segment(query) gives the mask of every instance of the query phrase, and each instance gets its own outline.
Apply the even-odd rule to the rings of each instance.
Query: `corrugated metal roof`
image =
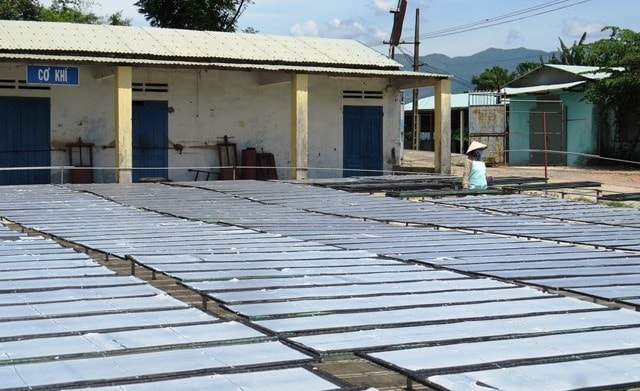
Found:
[[[601,67],[589,66],[566,65],[558,64],[545,64],[544,66],[557,69],[593,80],[598,80],[610,77],[610,73],[604,72],[597,72]],[[617,69],[622,70],[622,68],[614,68]]]
[[[230,70],[249,71],[256,70],[270,72],[313,74],[323,74],[333,76],[358,77],[392,77],[396,79],[405,80],[410,83],[414,81],[420,85],[432,85],[425,82],[425,79],[442,79],[450,77],[445,75],[396,70],[376,69],[348,68],[317,66],[238,63],[186,61],[163,59],[116,58],[110,57],[75,56],[57,56],[41,54],[6,54],[0,53],[0,60],[13,61],[29,61],[41,63],[61,63],[65,64],[72,63],[80,64],[85,63],[98,63],[106,65],[147,66],[193,68],[220,69]]]
[[[462,93],[460,94],[451,94],[451,108],[469,108],[469,93]],[[418,104],[418,110],[433,110],[435,107],[435,96],[429,96],[419,99]],[[404,109],[406,111],[410,111],[414,108],[412,102],[410,102],[405,104]]]
[[[0,21],[0,53],[47,54],[94,57],[116,57],[171,60],[176,61],[279,64],[300,64],[336,67],[399,70],[402,65],[378,52],[354,40],[327,39],[238,33],[230,33],[144,27],[133,27],[42,22],[12,21]]]
[[[569,83],[555,84],[545,85],[526,87],[521,87],[517,88],[513,87],[503,88],[502,91],[505,94],[510,96],[514,95],[532,93],[543,93],[560,90],[564,90],[575,87],[582,84],[586,84],[586,81],[578,81]]]

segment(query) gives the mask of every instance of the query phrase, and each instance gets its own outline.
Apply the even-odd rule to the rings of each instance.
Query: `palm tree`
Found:
[[[567,65],[584,65],[585,59],[586,50],[586,46],[584,43],[588,33],[584,32],[579,41],[574,41],[573,45],[569,48],[559,37],[560,43],[559,53],[560,55],[560,64]]]

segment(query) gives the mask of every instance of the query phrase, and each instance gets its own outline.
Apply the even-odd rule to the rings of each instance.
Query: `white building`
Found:
[[[437,130],[445,144],[450,138],[450,85],[449,76],[402,71],[401,65],[356,41],[134,27],[15,21],[0,21],[0,167],[53,167],[46,170],[0,171],[0,183],[43,183],[67,181],[70,171],[59,168],[71,164],[67,144],[81,141],[93,144],[93,179],[97,182],[130,182],[142,177],[157,176],[176,181],[195,179],[189,168],[204,169],[221,165],[216,146],[226,134],[240,151],[251,148],[273,154],[279,178],[336,177],[367,174],[391,169],[402,155],[401,127],[403,112],[401,89],[434,86],[437,92]],[[435,170],[447,174],[450,170],[449,145],[440,148]],[[144,167],[156,169],[132,170]]]

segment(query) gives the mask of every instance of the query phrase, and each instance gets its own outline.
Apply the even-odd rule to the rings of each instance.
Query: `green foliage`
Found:
[[[57,0],[53,1],[50,7],[44,7],[36,0],[0,0],[0,19],[11,20],[45,21],[54,22],[62,22],[90,24],[130,25],[131,19],[123,18],[122,11],[103,17],[97,15],[89,11],[94,2],[87,0]]]
[[[640,140],[640,34],[631,30],[608,26],[603,30],[611,30],[610,38],[602,39],[589,45],[585,59],[585,63],[600,67],[599,71],[610,73],[609,77],[589,84],[585,96],[588,101],[596,104],[602,117],[606,118],[607,114],[612,113],[614,125],[618,134],[625,119],[627,119],[626,125],[632,128],[632,137],[627,146],[620,145],[617,152],[623,157],[630,157],[636,149]]]
[[[42,7],[37,0],[0,0],[0,19],[5,20],[40,20]]]
[[[609,26],[603,29],[603,31],[610,30],[610,34],[609,38],[599,40],[589,45],[589,51],[586,59],[590,64],[604,68],[609,67],[629,67],[633,70],[639,67],[638,61],[640,60],[640,34],[628,29],[622,29],[617,27]]]
[[[571,47],[567,46],[562,39],[559,38],[560,46],[557,50],[557,53],[552,53],[545,62],[541,59],[541,63],[569,65],[586,65],[587,46],[585,42],[588,33],[584,32],[579,41],[574,41]]]
[[[252,34],[258,34],[259,32],[260,31],[250,26],[242,30],[243,33]]]
[[[116,26],[130,26],[131,24],[131,18],[127,18],[123,17],[123,11],[119,11],[115,13],[110,15],[109,15],[104,18],[102,18],[101,24],[104,24]]]
[[[487,68],[479,75],[472,77],[472,83],[476,86],[476,90],[481,91],[498,91],[502,86],[516,77],[515,73],[511,73],[506,69],[499,66],[495,66],[492,68]]]
[[[517,65],[515,73],[516,77],[519,77],[524,75],[536,69],[542,65],[542,62],[538,63],[539,62],[522,62]]]
[[[151,25],[155,27],[176,28],[195,30],[201,30],[235,32],[237,28],[237,21],[241,14],[251,2],[251,0],[138,0],[135,4]]]
[[[472,82],[476,87],[476,91],[497,91],[505,84],[525,74],[530,72],[539,67],[543,63],[531,62],[523,62],[518,64],[515,71],[510,73],[508,70],[499,66],[495,66],[492,68],[487,68],[479,75],[472,77]]]
[[[78,10],[84,7],[92,5],[92,4],[82,0],[53,0],[50,8],[54,11],[59,11],[71,9],[75,9]]]
[[[55,0],[49,8],[44,8],[42,12],[42,21],[59,22],[64,22],[86,24],[99,24],[101,20],[98,16],[91,12],[87,12],[82,7],[87,5],[78,0]]]
[[[571,47],[566,46],[562,39],[559,39],[561,45],[559,49],[560,57],[560,64],[567,65],[585,65],[586,47],[584,43],[588,33],[584,32],[579,41],[575,41]]]

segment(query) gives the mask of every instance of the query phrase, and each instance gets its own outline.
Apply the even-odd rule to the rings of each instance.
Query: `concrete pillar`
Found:
[[[293,74],[291,80],[291,179],[308,179],[308,133],[309,129],[308,116],[308,92],[309,84],[308,75]]]
[[[133,157],[132,138],[132,67],[117,67],[116,72],[116,103],[115,107],[116,111],[116,129],[115,142],[116,164],[116,182],[121,183],[132,183],[132,161]]]
[[[447,174],[451,174],[451,83],[449,79],[441,79],[435,86],[435,130],[434,141],[435,153],[434,170],[436,173]]]

